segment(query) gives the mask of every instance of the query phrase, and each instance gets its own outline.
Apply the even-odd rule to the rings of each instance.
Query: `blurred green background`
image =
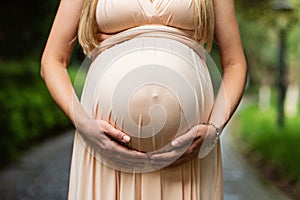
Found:
[[[0,123],[1,127],[0,136],[0,167],[6,166],[9,163],[18,159],[23,152],[39,142],[46,139],[51,136],[61,133],[62,131],[71,127],[70,122],[58,108],[50,96],[43,81],[40,76],[40,58],[48,36],[59,2],[58,0],[54,1],[53,0],[41,1],[37,0],[25,1],[17,0],[19,1],[8,1],[2,2],[0,16],[0,113]],[[72,58],[71,66],[76,66],[79,59],[75,54]],[[75,74],[76,67],[70,67],[70,73]],[[80,52],[77,45],[75,53]]]
[[[300,122],[299,105],[300,45],[299,12],[300,4],[299,0],[259,1],[252,1],[240,0],[236,1],[238,18],[244,47],[247,59],[248,67],[248,81],[243,104],[235,116],[233,121],[231,130],[234,135],[237,146],[244,152],[246,156],[263,174],[296,199],[300,198]]]
[[[245,52],[248,64],[248,80],[243,104],[232,121],[232,131],[238,144],[245,153],[262,166],[270,166],[294,187],[300,187],[300,130],[299,104],[300,40],[299,17],[300,4],[299,0],[280,1],[268,0],[235,0],[236,10]],[[51,98],[39,74],[40,59],[59,1],[55,0],[38,0],[24,1],[18,0],[13,2],[9,1],[2,2],[0,16],[0,108],[1,112],[0,119],[1,126],[0,139],[0,152],[1,162],[0,166],[4,166],[8,163],[18,158],[22,152],[38,142],[71,127],[70,122],[57,107]],[[78,44],[75,48],[70,66],[70,74],[74,77],[77,69],[84,57]],[[211,53],[218,63],[218,55],[216,45]],[[281,71],[282,67],[286,71]]]

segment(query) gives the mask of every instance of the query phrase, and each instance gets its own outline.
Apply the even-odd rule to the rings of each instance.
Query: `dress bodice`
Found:
[[[98,0],[96,12],[96,19],[100,33],[105,34],[115,34],[122,31],[139,26],[144,25],[163,25],[177,28],[187,32],[193,32],[194,28],[194,11],[193,0],[125,0]]]

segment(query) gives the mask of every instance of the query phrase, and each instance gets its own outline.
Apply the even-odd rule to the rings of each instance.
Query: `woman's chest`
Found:
[[[100,32],[105,33],[115,33],[131,28],[142,25],[149,24],[159,24],[178,28],[188,30],[194,30],[194,5],[193,0],[98,0],[98,3],[96,11],[96,19],[98,26]]]

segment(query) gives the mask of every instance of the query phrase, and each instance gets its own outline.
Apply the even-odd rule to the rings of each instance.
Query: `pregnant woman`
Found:
[[[76,128],[74,140],[69,186],[69,199],[90,200],[94,199],[105,200],[216,200],[223,199],[222,164],[219,137],[224,127],[234,112],[242,96],[246,74],[246,65],[236,20],[233,0],[61,0],[41,61],[41,74],[54,100],[74,124]],[[80,100],[76,95],[68,74],[67,67],[77,38],[91,61]],[[220,52],[223,75],[219,76],[212,61],[203,47],[210,51],[214,37]]]

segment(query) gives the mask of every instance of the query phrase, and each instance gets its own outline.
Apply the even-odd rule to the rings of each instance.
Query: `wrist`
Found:
[[[91,132],[88,130],[92,128],[95,122],[96,121],[88,118],[82,117],[80,117],[75,120],[74,121],[74,125],[76,129],[80,132]]]
[[[206,135],[200,149],[199,154],[199,158],[203,158],[209,154],[216,145],[219,139],[223,129],[223,124],[222,126],[218,126],[211,122],[205,122],[201,124],[207,126],[207,130]]]
[[[211,122],[206,122],[202,123],[203,125],[210,126],[214,128],[216,133],[216,137],[218,137],[219,138],[223,130],[224,125],[218,126],[215,124]]]

